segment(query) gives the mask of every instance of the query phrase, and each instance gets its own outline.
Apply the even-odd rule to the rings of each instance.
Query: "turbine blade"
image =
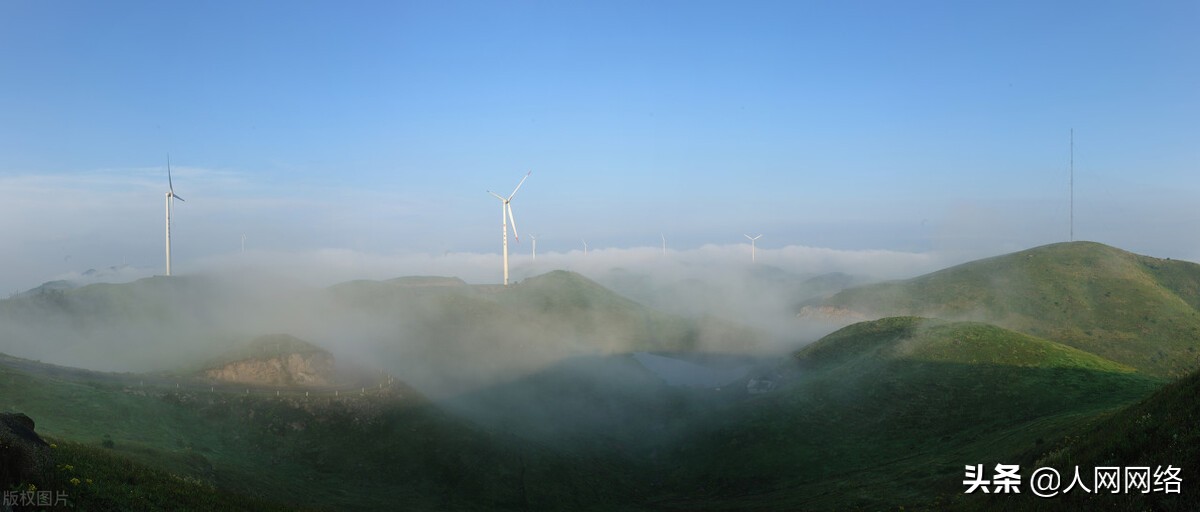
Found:
[[[531,175],[532,171],[529,171],[522,179],[512,193],[508,196],[508,200],[511,200],[512,198],[517,192],[521,187],[527,178]]]
[[[507,201],[504,197],[500,196],[497,194],[489,190],[488,193],[500,200],[503,201]]]
[[[510,223],[513,227],[513,231],[516,242],[519,243],[519,236],[515,222],[515,218],[513,216],[511,207],[511,203],[506,203],[506,209],[509,219]]]
[[[173,195],[173,184],[171,179],[171,175],[170,158],[168,153],[168,173],[169,185],[169,189],[172,193]]]
[[[173,199],[177,199],[180,201],[186,202],[183,198],[177,195],[172,192],[172,197]]]
[[[751,237],[747,234],[744,234],[744,236],[748,239],[753,240],[755,239]]]

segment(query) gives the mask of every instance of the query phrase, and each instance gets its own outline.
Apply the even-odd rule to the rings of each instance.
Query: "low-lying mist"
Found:
[[[193,270],[177,277],[140,277],[148,272],[127,268],[63,277],[64,282],[0,301],[0,351],[15,356],[102,371],[168,371],[192,366],[265,333],[289,333],[327,349],[341,361],[355,362],[390,372],[433,398],[449,397],[526,377],[569,358],[649,352],[704,352],[769,355],[791,351],[840,326],[796,317],[801,304],[860,282],[917,274],[945,263],[939,255],[882,251],[841,251],[800,247],[759,250],[755,264],[749,263],[749,246],[733,245],[664,252],[656,248],[606,249],[513,256],[514,285],[504,290],[498,282],[499,256],[469,253],[387,256],[335,250],[293,254],[251,252],[179,265]],[[394,279],[406,275],[448,276],[439,280]],[[100,280],[131,281],[120,284],[91,282]]]

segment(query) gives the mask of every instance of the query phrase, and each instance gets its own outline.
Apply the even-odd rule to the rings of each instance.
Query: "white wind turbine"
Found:
[[[587,240],[581,240],[583,247],[583,252],[585,256],[587,255],[588,251],[588,245],[586,241]]]
[[[168,155],[168,177],[169,189],[165,196],[166,206],[166,229],[165,227],[166,239],[165,247],[166,251],[166,275],[171,277],[171,217],[173,204],[173,200],[177,198],[181,201],[185,199],[176,195],[173,190],[173,183],[171,177],[169,153]]]
[[[536,260],[536,247],[537,243],[536,240],[536,235],[532,234],[529,234],[530,238],[532,242],[532,258],[535,262]]]
[[[660,234],[660,235],[662,239],[662,254],[665,258],[666,254],[666,243],[665,234]]]
[[[519,235],[517,231],[511,208],[511,200],[515,195],[524,182],[530,176],[531,171],[525,175],[511,194],[507,197],[503,197],[489,190],[488,193],[500,200],[502,204],[503,253],[503,284],[507,286],[509,279],[508,250],[508,223],[512,221],[514,237],[519,244]]]
[[[752,255],[752,263],[756,262],[755,261],[755,254],[756,248],[755,243],[757,239],[761,238],[762,234],[752,237],[747,234],[746,233],[745,237],[751,241],[752,249],[751,253]]]

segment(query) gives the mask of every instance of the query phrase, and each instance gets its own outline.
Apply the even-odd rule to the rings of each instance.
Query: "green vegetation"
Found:
[[[825,301],[826,305],[848,308],[880,316],[915,315],[956,320],[983,321],[1078,348],[1155,375],[1179,377],[1200,367],[1200,274],[1200,265],[1140,256],[1100,244],[1085,242],[1055,244],[964,264],[905,281],[878,284],[845,290]]]
[[[85,511],[158,511],[162,510],[207,512],[215,510],[230,511],[282,511],[307,510],[306,507],[268,502],[248,494],[241,494],[218,488],[195,477],[184,476],[135,462],[106,448],[50,438],[54,465],[49,480],[34,484],[39,490],[52,490],[52,498],[63,497],[61,509]]]
[[[760,339],[755,331],[716,320],[694,320],[646,308],[572,272],[553,272],[505,287],[468,285],[454,279],[428,277],[344,283],[282,305],[320,304],[320,320],[372,337],[373,354],[403,379],[472,375],[477,386],[448,391],[438,406],[403,385],[353,393],[236,393],[174,376],[101,374],[0,357],[0,410],[25,412],[37,421],[39,432],[57,441],[55,476],[46,489],[67,489],[81,509],[273,510],[282,508],[448,510],[1046,510],[1195,510],[1200,438],[1200,372],[1169,382],[1198,364],[1200,265],[1138,256],[1097,244],[1075,243],[1048,246],[956,267],[910,280],[846,290],[831,297],[827,305],[896,316],[850,325],[821,339],[762,375],[778,384],[772,393],[749,395],[743,382],[716,391],[669,388],[627,355],[636,350],[697,353],[714,342],[727,349],[750,348]],[[1049,503],[1029,496],[963,495],[963,465],[1020,464],[1026,477],[1038,466],[1173,465],[1183,468],[1184,496],[1072,496]],[[199,325],[213,318],[179,319],[177,308],[139,307],[145,301],[205,301],[221,294],[208,284],[154,279],[126,285],[51,292],[0,303],[0,318],[46,313],[83,331],[121,322]],[[320,350],[280,335],[243,347],[239,355]]]
[[[799,352],[792,380],[784,389],[746,402],[741,408],[722,412],[720,422],[702,428],[674,450],[669,466],[677,468],[672,477],[679,494],[662,495],[657,503],[664,508],[722,510],[762,509],[873,510],[897,507],[942,509],[947,503],[940,497],[960,491],[964,464],[1015,459],[1021,454],[1055,440],[1151,393],[1162,381],[1131,372],[1129,368],[1062,345],[983,324],[942,322],[909,317],[883,319],[850,326]]]
[[[56,463],[74,465],[76,475],[54,483],[54,490],[77,491],[70,478],[93,479],[97,494],[85,496],[96,510],[114,509],[107,505],[128,498],[131,504],[116,509],[177,509],[166,505],[180,498],[182,507],[203,509],[210,504],[236,503],[247,494],[284,506],[342,510],[403,508],[407,510],[612,509],[638,495],[635,482],[602,453],[570,458],[511,436],[483,431],[448,415],[418,397],[376,394],[313,398],[295,394],[278,397],[183,388],[179,389],[62,379],[47,368],[48,376],[0,366],[0,396],[5,410],[26,412],[38,422],[38,431],[68,448]],[[270,509],[273,505],[246,500],[240,509]],[[598,475],[603,475],[604,485],[594,485]]]

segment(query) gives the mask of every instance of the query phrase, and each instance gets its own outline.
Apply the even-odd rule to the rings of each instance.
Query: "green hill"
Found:
[[[1049,245],[1002,256],[971,262],[908,280],[871,285],[844,290],[825,301],[825,305],[855,310],[875,316],[915,315],[956,320],[983,321],[1078,348],[1158,376],[1182,376],[1200,365],[1200,264],[1137,255],[1097,243],[1079,242]]]
[[[65,490],[86,510],[182,510],[311,508],[329,510],[519,510],[536,509],[605,510],[628,507],[639,488],[602,453],[571,458],[509,435],[486,431],[447,414],[401,385],[399,393],[382,382],[378,389],[286,393],[255,389],[226,392],[195,380],[180,380],[178,386],[149,377],[76,371],[5,357],[0,358],[0,410],[24,412],[36,420],[38,433],[62,444],[54,459],[57,479],[40,487],[44,490]]]
[[[1162,383],[1121,365],[1054,342],[984,324],[900,317],[855,324],[830,335],[797,354],[789,382],[780,389],[722,413],[719,422],[700,428],[671,454],[672,481],[677,493],[660,497],[663,508],[721,510],[879,510],[901,506],[939,509],[937,498],[962,483],[963,465],[1015,458],[1152,393]]]

